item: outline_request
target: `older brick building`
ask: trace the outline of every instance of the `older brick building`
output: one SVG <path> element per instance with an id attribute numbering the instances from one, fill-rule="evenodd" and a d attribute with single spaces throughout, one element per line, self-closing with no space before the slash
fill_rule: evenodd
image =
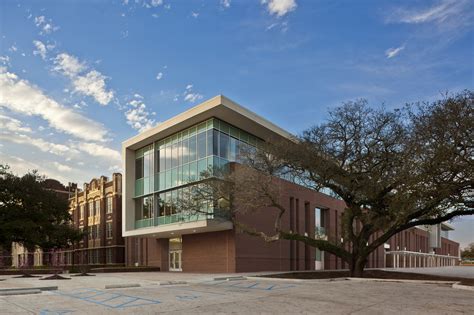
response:
<path id="1" fill-rule="evenodd" d="M 110 181 L 105 175 L 97 179 L 92 179 L 89 183 L 85 183 L 82 190 L 76 190 L 75 194 L 69 199 L 70 213 L 72 214 L 74 226 L 80 230 L 86 232 L 84 238 L 77 244 L 61 253 L 61 262 L 65 265 L 124 265 L 124 242 L 122 237 L 121 228 L 122 221 L 121 216 L 121 201 L 122 195 L 121 191 L 122 181 L 122 177 L 120 173 L 114 173 Z"/>
<path id="2" fill-rule="evenodd" d="M 292 137 L 289 133 L 235 103 L 223 96 L 217 96 L 124 142 L 122 147 L 124 163 L 123 234 L 126 238 L 126 264 L 156 266 L 164 270 L 195 272 L 237 272 L 271 270 L 282 270 L 342 269 L 348 267 L 341 259 L 310 247 L 300 242 L 283 240 L 267 244 L 260 238 L 236 232 L 230 221 L 216 220 L 213 205 L 203 203 L 202 210 L 206 215 L 190 215 L 179 209 L 177 200 L 194 185 L 198 185 L 201 172 L 216 166 L 234 165 L 240 161 L 240 151 L 258 147 L 264 141 Z M 457 262 L 460 245 L 441 235 L 451 228 L 445 224 L 436 227 L 414 228 L 398 234 L 371 255 L 366 267 L 449 265 Z M 288 209 L 281 220 L 283 228 L 319 238 L 340 240 L 340 218 L 345 206 L 342 201 L 282 179 L 277 179 L 281 185 L 281 202 Z M 253 213 L 247 213 L 237 219 L 260 230 L 268 231 L 272 229 L 276 212 L 270 208 Z"/>

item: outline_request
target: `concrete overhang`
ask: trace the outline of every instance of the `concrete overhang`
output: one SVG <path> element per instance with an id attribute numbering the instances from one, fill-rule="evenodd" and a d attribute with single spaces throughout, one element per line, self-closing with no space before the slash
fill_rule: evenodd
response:
<path id="1" fill-rule="evenodd" d="M 446 222 L 442 222 L 444 223 L 441 223 L 441 230 L 446 231 L 448 231 L 455 230 L 454 226 Z"/>
<path id="2" fill-rule="evenodd" d="M 213 219 L 208 219 L 206 220 L 202 220 L 190 222 L 182 222 L 171 224 L 162 225 L 143 228 L 126 231 L 123 231 L 123 237 L 132 237 L 134 236 L 156 238 L 173 238 L 181 235 L 199 233 L 222 231 L 227 230 L 231 230 L 233 226 L 232 222 Z"/>
<path id="3" fill-rule="evenodd" d="M 213 117 L 220 119 L 228 123 L 239 127 L 239 128 L 264 140 L 277 140 L 282 138 L 291 139 L 295 137 L 293 135 L 258 115 L 241 106 L 221 94 L 208 100 L 141 133 L 123 142 L 121 147 L 124 149 L 136 150 L 201 122 Z"/>

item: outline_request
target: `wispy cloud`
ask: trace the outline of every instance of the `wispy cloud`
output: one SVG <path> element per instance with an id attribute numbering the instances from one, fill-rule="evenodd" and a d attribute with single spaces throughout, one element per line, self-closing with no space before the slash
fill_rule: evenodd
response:
<path id="1" fill-rule="evenodd" d="M 386 16 L 385 21 L 387 23 L 399 23 L 419 25 L 424 24 L 431 24 L 436 25 L 438 30 L 442 32 L 459 32 L 463 29 L 468 29 L 472 22 L 474 14 L 473 7 L 473 2 L 469 0 L 440 0 L 434 5 L 429 7 L 417 8 L 398 7 L 394 9 Z"/>
<path id="2" fill-rule="evenodd" d="M 220 0 L 219 2 L 220 6 L 222 9 L 226 9 L 230 7 L 231 3 L 231 0 Z"/>
<path id="3" fill-rule="evenodd" d="M 50 126 L 57 130 L 81 139 L 89 139 L 95 141 L 105 141 L 108 133 L 103 125 L 76 112 L 69 108 L 65 107 L 46 95 L 37 87 L 26 80 L 21 79 L 15 74 L 10 72 L 4 67 L 0 67 L 0 89 L 3 93 L 0 93 L 0 105 L 18 113 L 30 116 L 34 115 L 42 118 L 48 122 Z"/>
<path id="4" fill-rule="evenodd" d="M 158 80 L 162 79 L 163 75 L 162 71 L 161 73 L 160 71 L 156 76 L 156 80 Z"/>
<path id="5" fill-rule="evenodd" d="M 281 17 L 296 9 L 297 5 L 295 0 L 261 0 L 261 4 L 266 6 L 266 7 L 268 11 L 271 15 L 276 15 L 277 17 Z"/>
<path id="6" fill-rule="evenodd" d="M 282 32 L 280 33 L 285 33 L 288 31 L 289 27 L 288 21 L 283 21 L 281 22 L 276 22 L 272 23 L 268 26 L 266 27 L 266 31 L 269 31 L 273 29 L 278 29 Z"/>
<path id="7" fill-rule="evenodd" d="M 33 55 L 39 55 L 44 61 L 46 58 L 46 57 L 48 50 L 50 50 L 54 48 L 54 45 L 46 45 L 42 42 L 38 40 L 34 40 L 33 43 L 36 49 L 33 51 Z"/>
<path id="8" fill-rule="evenodd" d="M 44 15 L 35 17 L 34 21 L 36 26 L 41 30 L 40 33 L 40 35 L 44 35 L 49 34 L 59 29 L 59 27 L 54 25 L 51 19 L 47 19 Z"/>
<path id="9" fill-rule="evenodd" d="M 92 97 L 101 105 L 107 105 L 114 97 L 114 91 L 107 88 L 106 83 L 107 77 L 95 69 L 89 70 L 87 66 L 76 57 L 66 53 L 62 53 L 57 55 L 54 61 L 55 65 L 54 70 L 65 75 L 70 79 L 74 89 L 74 92 Z"/>
<path id="10" fill-rule="evenodd" d="M 203 95 L 200 94 L 193 91 L 193 86 L 192 84 L 188 84 L 186 87 L 184 92 L 183 93 L 184 98 L 183 96 L 184 101 L 193 103 L 203 98 Z"/>
<path id="11" fill-rule="evenodd" d="M 0 140 L 7 142 L 16 143 L 25 146 L 30 146 L 50 154 L 64 158 L 67 161 L 74 160 L 81 161 L 85 159 L 83 152 L 91 157 L 100 159 L 106 164 L 111 164 L 115 167 L 119 167 L 121 163 L 121 156 L 119 152 L 106 146 L 88 141 L 77 141 L 69 139 L 64 143 L 57 143 L 46 140 L 34 134 L 30 127 L 26 126 L 20 121 L 14 118 L 4 115 L 0 115 L 0 122 L 4 127 L 0 132 Z M 41 126 L 38 130 L 44 130 Z"/>
<path id="12" fill-rule="evenodd" d="M 125 113 L 126 121 L 127 119 L 127 124 L 131 126 L 132 128 L 141 132 L 154 126 L 156 121 L 150 117 L 155 114 L 149 112 L 145 103 L 142 96 L 138 94 L 135 94 L 133 99 L 128 102 L 127 105 L 128 109 Z"/>
<path id="13" fill-rule="evenodd" d="M 388 59 L 392 58 L 398 55 L 401 51 L 405 49 L 405 45 L 402 45 L 402 46 L 394 48 L 390 48 L 385 51 L 385 54 Z"/>
<path id="14" fill-rule="evenodd" d="M 18 132 L 22 132 L 31 133 L 32 131 L 30 127 L 24 126 L 20 120 L 4 115 L 0 114 L 0 124 L 2 127 L 2 129 L 5 133 L 5 131 Z"/>

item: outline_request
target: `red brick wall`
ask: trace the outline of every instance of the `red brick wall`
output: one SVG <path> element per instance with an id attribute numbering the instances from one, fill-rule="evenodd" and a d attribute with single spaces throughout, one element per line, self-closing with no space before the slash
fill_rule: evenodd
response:
<path id="1" fill-rule="evenodd" d="M 235 272 L 235 244 L 234 233 L 231 229 L 227 231 L 212 232 L 206 233 L 190 234 L 182 236 L 182 270 L 188 272 Z"/>

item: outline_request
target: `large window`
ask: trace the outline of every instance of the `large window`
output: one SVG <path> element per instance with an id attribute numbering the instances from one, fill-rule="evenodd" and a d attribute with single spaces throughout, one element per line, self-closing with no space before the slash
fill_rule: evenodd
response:
<path id="1" fill-rule="evenodd" d="M 106 238 L 110 239 L 111 238 L 113 237 L 112 228 L 112 222 L 107 222 L 106 225 Z"/>
<path id="2" fill-rule="evenodd" d="M 100 212 L 101 208 L 100 205 L 100 201 L 99 199 L 95 201 L 95 214 L 96 216 L 100 216 Z"/>
<path id="3" fill-rule="evenodd" d="M 106 207 L 107 211 L 107 214 L 111 214 L 113 211 L 113 201 L 112 197 L 107 197 L 106 199 L 107 209 Z"/>
<path id="4" fill-rule="evenodd" d="M 95 214 L 94 209 L 94 205 L 93 201 L 89 201 L 88 205 L 89 217 L 93 217 Z"/>
<path id="5" fill-rule="evenodd" d="M 82 204 L 78 207 L 80 207 L 80 220 L 83 220 L 84 218 L 84 204 Z"/>
<path id="6" fill-rule="evenodd" d="M 140 198 L 136 200 L 135 213 L 135 220 L 139 220 L 152 218 L 154 215 L 153 195 L 145 197 L 141 198 Z"/>
<path id="7" fill-rule="evenodd" d="M 211 171 L 217 167 L 222 167 L 233 161 L 242 162 L 242 158 L 249 149 L 257 147 L 263 142 L 244 131 L 234 127 L 222 121 L 212 118 L 154 143 L 136 151 L 136 172 L 135 197 L 143 196 L 167 190 L 199 180 L 204 171 Z"/>
<path id="8" fill-rule="evenodd" d="M 143 156 L 138 158 L 137 158 L 135 162 L 135 179 L 139 179 L 144 177 L 144 168 L 143 163 L 144 165 L 144 160 Z"/>

